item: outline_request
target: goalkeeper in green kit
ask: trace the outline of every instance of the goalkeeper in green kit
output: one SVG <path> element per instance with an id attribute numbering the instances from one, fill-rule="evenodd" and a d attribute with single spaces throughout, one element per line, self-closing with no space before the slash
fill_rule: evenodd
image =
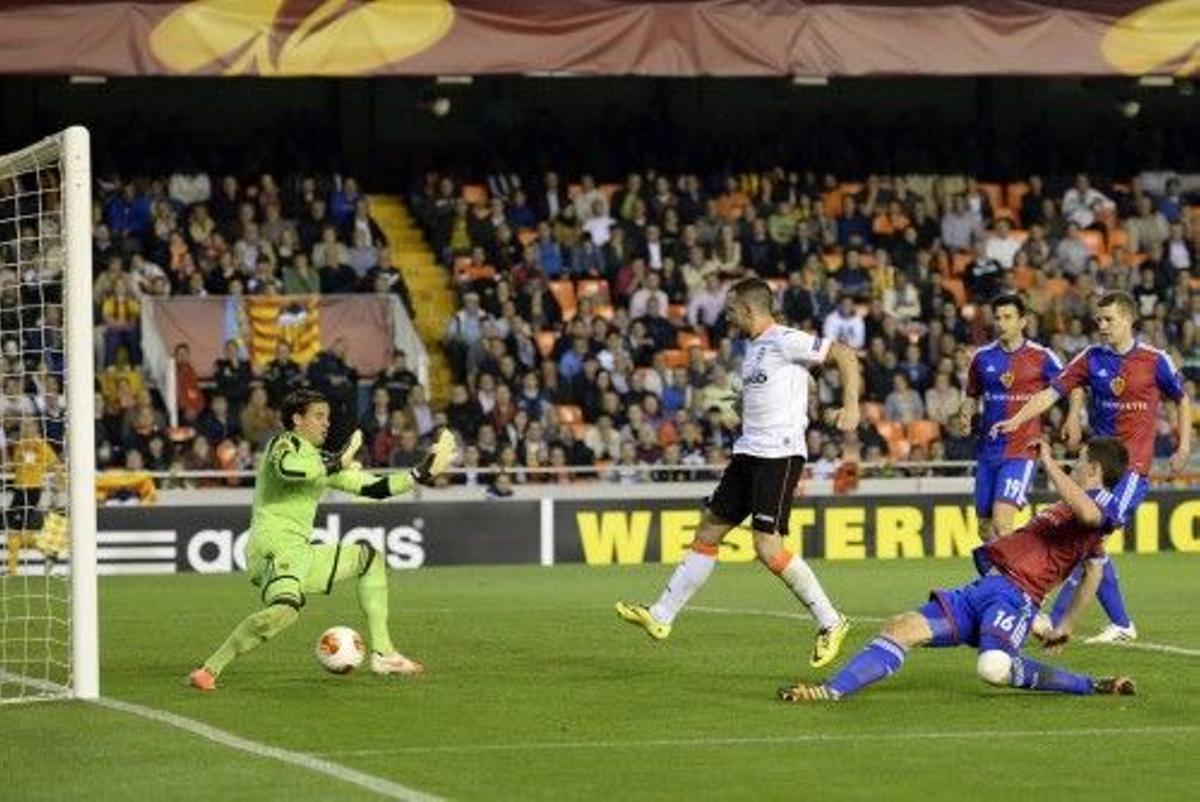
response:
<path id="1" fill-rule="evenodd" d="M 381 499 L 411 491 L 413 483 L 428 484 L 448 467 L 456 451 L 453 434 L 441 429 L 422 464 L 405 473 L 380 478 L 364 471 L 353 459 L 362 442 L 361 432 L 355 431 L 345 449 L 335 455 L 321 451 L 330 426 L 330 406 L 321 394 L 303 388 L 290 394 L 281 406 L 284 429 L 269 442 L 256 478 L 247 561 L 251 582 L 260 589 L 264 608 L 246 617 L 212 655 L 188 676 L 191 685 L 200 690 L 215 691 L 217 677 L 232 660 L 260 645 L 296 622 L 309 593 L 330 594 L 335 583 L 354 577 L 359 603 L 366 617 L 371 650 L 370 669 L 376 674 L 417 674 L 423 666 L 397 652 L 388 633 L 388 582 L 384 556 L 367 544 L 310 544 L 310 537 L 318 503 L 327 487 L 369 498 Z"/>

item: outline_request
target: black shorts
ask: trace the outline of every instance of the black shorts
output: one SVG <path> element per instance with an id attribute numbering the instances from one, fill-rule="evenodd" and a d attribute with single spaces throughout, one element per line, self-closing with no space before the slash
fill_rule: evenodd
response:
<path id="1" fill-rule="evenodd" d="M 42 512 L 38 508 L 42 490 L 35 488 L 15 488 L 12 492 L 12 499 L 5 513 L 5 522 L 8 529 L 18 531 L 35 531 L 40 529 L 42 525 Z"/>
<path id="2" fill-rule="evenodd" d="M 779 458 L 765 458 L 736 453 L 723 474 L 716 490 L 706 501 L 706 506 L 711 514 L 722 521 L 735 525 L 741 523 L 747 516 L 751 516 L 751 527 L 755 532 L 787 534 L 792 499 L 805 463 L 805 458 L 799 455 Z"/>

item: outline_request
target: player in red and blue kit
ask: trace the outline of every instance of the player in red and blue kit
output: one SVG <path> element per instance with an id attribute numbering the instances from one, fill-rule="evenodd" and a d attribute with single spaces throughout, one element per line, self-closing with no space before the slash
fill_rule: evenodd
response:
<path id="1" fill-rule="evenodd" d="M 973 356 L 968 371 L 965 399 L 960 411 L 960 427 L 970 432 L 972 418 L 981 403 L 975 479 L 975 503 L 981 536 L 986 541 L 1011 532 L 1015 512 L 1027 505 L 1027 494 L 1034 472 L 1035 461 L 1031 459 L 1028 444 L 1042 436 L 1041 418 L 1031 419 L 1012 435 L 991 436 L 993 426 L 1013 415 L 1032 397 L 1046 388 L 1063 368 L 1058 356 L 1049 349 L 1024 338 L 1027 309 L 1019 295 L 1000 295 L 991 302 L 997 337 L 995 341 L 978 349 Z"/>
<path id="2" fill-rule="evenodd" d="M 1082 451 L 1071 477 L 1056 463 L 1045 439 L 1034 443 L 1040 461 L 1062 500 L 1039 513 L 1028 525 L 983 547 L 991 567 L 984 577 L 958 588 L 934 591 L 923 607 L 891 618 L 876 637 L 831 679 L 818 685 L 801 684 L 779 690 L 779 699 L 790 702 L 837 701 L 895 673 L 903 665 L 911 648 L 968 645 L 978 648 L 977 674 L 990 685 L 1081 695 L 1135 693 L 1134 681 L 1124 676 L 1097 678 L 1046 665 L 1021 652 L 1030 632 L 1034 616 L 1045 595 L 1065 579 L 1081 560 L 1086 564 L 1083 592 L 1076 595 L 1060 626 L 1045 639 L 1045 646 L 1056 650 L 1068 641 L 1074 626 L 1101 580 L 1104 537 L 1122 524 L 1118 499 L 1135 476 L 1128 471 L 1129 453 L 1119 439 L 1095 438 Z"/>
<path id="3" fill-rule="evenodd" d="M 1137 480 L 1129 484 L 1119 500 L 1121 518 L 1130 517 L 1148 491 L 1157 420 L 1163 395 L 1178 403 L 1179 436 L 1177 450 L 1171 459 L 1171 469 L 1181 471 L 1190 455 L 1191 409 L 1179 372 L 1165 353 L 1135 340 L 1133 330 L 1136 309 L 1133 299 L 1125 293 L 1115 292 L 1104 294 L 1097 302 L 1095 317 L 1100 342 L 1077 355 L 1049 388 L 1033 398 L 1015 416 L 997 426 L 997 432 L 1016 432 L 1026 421 L 1039 416 L 1064 395 L 1071 394 L 1071 407 L 1067 427 L 1068 440 L 1074 445 L 1080 438 L 1079 414 L 1084 388 L 1090 392 L 1089 418 L 1093 435 L 1117 437 L 1130 451 L 1130 470 Z M 1137 631 L 1128 615 L 1114 566 L 1106 560 L 1098 597 L 1112 623 L 1087 643 L 1130 641 L 1137 638 Z M 1060 622 L 1079 584 L 1082 569 L 1077 568 L 1057 599 L 1048 622 L 1039 622 L 1039 630 Z"/>

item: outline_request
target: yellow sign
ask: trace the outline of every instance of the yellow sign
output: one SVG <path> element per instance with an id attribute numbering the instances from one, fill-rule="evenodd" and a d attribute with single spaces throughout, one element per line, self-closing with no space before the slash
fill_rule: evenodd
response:
<path id="1" fill-rule="evenodd" d="M 966 557 L 980 544 L 977 516 L 971 504 L 951 502 L 918 505 L 881 499 L 875 503 L 793 507 L 789 521 L 790 532 L 783 544 L 794 553 L 804 555 L 806 540 L 814 556 L 837 560 L 941 558 Z M 572 516 L 583 560 L 590 565 L 627 565 L 644 563 L 657 553 L 659 561 L 670 564 L 678 562 L 686 552 L 701 521 L 701 510 L 657 507 L 638 509 L 577 510 Z M 1200 501 L 1187 501 L 1168 507 L 1160 525 L 1160 501 L 1148 500 L 1137 507 L 1135 533 L 1118 530 L 1104 540 L 1109 553 L 1155 553 L 1166 547 L 1181 552 L 1200 552 Z M 733 529 L 721 544 L 718 557 L 721 562 L 752 562 L 755 558 L 753 532 L 744 526 Z M 1021 527 L 1049 504 L 1030 505 L 1016 514 L 1014 524 Z M 1159 544 L 1163 533 L 1169 546 Z"/>
<path id="2" fill-rule="evenodd" d="M 256 74 L 266 76 L 312 75 L 317 76 L 341 76 L 368 73 L 390 63 L 403 60 L 432 47 L 449 31 L 456 15 L 449 0 L 374 0 L 367 2 L 328 0 L 318 3 L 298 22 L 280 13 L 296 4 L 281 0 L 194 0 L 170 14 L 151 33 L 149 43 L 154 56 L 169 69 L 182 73 L 219 72 L 226 75 Z"/>
<path id="3" fill-rule="evenodd" d="M 1179 76 L 1188 76 L 1200 71 L 1200 48 L 1196 47 L 1200 39 L 1200 4 L 1194 0 L 1165 0 L 1147 6 L 1117 21 L 1104 37 L 1101 48 L 1106 61 L 1121 72 L 1131 75 L 1140 75 L 1157 72 L 1169 72 Z"/>

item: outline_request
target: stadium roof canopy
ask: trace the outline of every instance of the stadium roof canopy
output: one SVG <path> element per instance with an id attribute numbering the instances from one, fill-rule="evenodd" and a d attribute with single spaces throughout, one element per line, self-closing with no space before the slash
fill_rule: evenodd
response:
<path id="1" fill-rule="evenodd" d="M 1200 70 L 1200 3 L 1190 0 L 1147 2 L 1102 0 L 934 2 L 806 2 L 802 0 L 703 0 L 696 2 L 597 0 L 272 0 L 193 0 L 189 2 L 42 2 L 11 0 L 0 6 L 0 74 L 331 76 L 477 74 L 649 75 L 666 76 L 1056 75 L 1191 74 Z"/>

